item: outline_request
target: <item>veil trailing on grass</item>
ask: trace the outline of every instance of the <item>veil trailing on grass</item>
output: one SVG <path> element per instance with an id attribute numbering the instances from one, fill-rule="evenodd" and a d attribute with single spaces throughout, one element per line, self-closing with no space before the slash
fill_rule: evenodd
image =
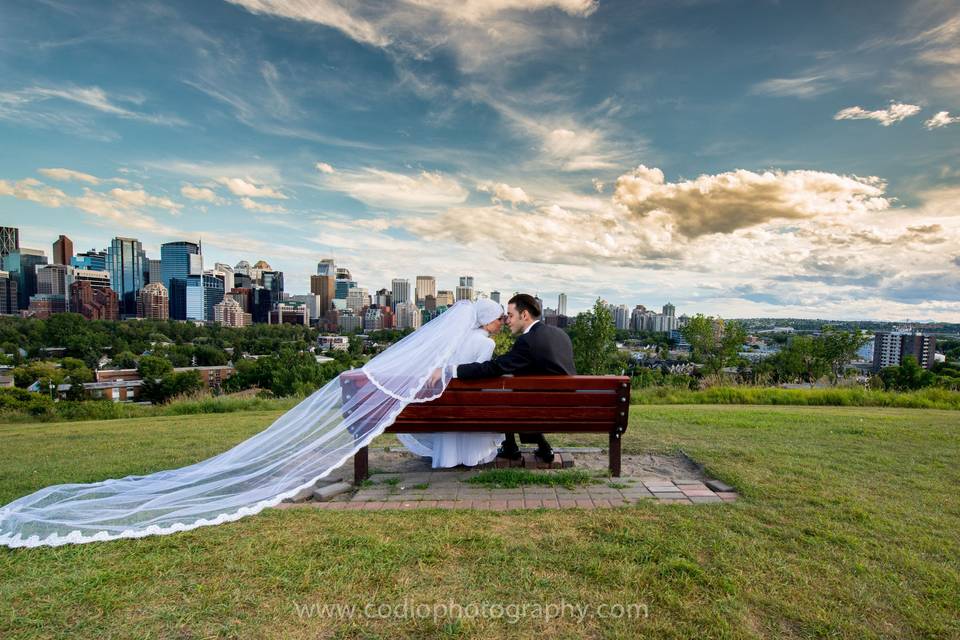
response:
<path id="1" fill-rule="evenodd" d="M 85 484 L 63 484 L 47 487 L 0 507 L 0 544 L 11 548 L 49 546 L 168 534 L 240 519 L 276 505 L 331 473 L 391 424 L 408 403 L 430 401 L 441 394 L 450 380 L 446 365 L 468 331 L 493 319 L 478 317 L 478 306 L 463 300 L 353 371 L 345 372 L 280 416 L 270 427 L 223 453 L 182 468 Z M 437 368 L 443 372 L 438 380 L 431 376 Z"/>

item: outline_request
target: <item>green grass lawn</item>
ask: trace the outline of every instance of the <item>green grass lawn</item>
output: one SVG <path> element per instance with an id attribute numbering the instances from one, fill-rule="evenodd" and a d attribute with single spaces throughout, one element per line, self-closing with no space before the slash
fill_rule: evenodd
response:
<path id="1" fill-rule="evenodd" d="M 191 638 L 604 637 L 933 638 L 960 637 L 960 419 L 955 411 L 843 407 L 634 405 L 625 453 L 683 451 L 705 465 L 710 475 L 735 486 L 742 496 L 737 503 L 689 506 L 642 504 L 614 509 L 494 512 L 449 511 L 371 512 L 271 509 L 236 522 L 165 536 L 39 549 L 0 549 L 0 638 L 81 637 Z M 91 481 L 185 465 L 218 453 L 270 424 L 277 411 L 84 422 L 0 425 L 0 504 L 52 483 Z M 532 616 L 511 624 L 511 608 L 500 618 L 465 620 L 339 618 L 298 616 L 298 604 L 431 604 L 452 602 L 464 605 L 488 603 L 529 607 L 561 603 L 588 606 L 643 603 L 649 614 L 646 619 L 576 618 L 569 613 L 548 622 Z M 554 444 L 604 444 L 599 438 L 553 437 Z"/>

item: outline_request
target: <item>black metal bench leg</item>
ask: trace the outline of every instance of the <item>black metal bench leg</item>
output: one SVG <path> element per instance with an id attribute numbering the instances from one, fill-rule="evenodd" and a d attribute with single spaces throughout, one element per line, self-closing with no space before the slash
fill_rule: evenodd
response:
<path id="1" fill-rule="evenodd" d="M 620 477 L 621 473 L 621 443 L 620 434 L 615 431 L 609 434 L 609 444 L 608 448 L 609 462 L 609 468 L 611 476 L 616 477 Z"/>
<path id="2" fill-rule="evenodd" d="M 368 447 L 364 446 L 354 454 L 354 478 L 355 484 L 359 485 L 360 484 L 369 477 L 368 456 Z"/>

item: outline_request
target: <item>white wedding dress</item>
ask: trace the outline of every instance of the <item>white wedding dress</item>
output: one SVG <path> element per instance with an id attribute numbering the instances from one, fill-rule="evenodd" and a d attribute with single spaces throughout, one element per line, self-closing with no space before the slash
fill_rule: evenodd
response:
<path id="1" fill-rule="evenodd" d="M 495 459 L 498 448 L 504 437 L 503 433 L 424 433 L 419 434 L 397 434 L 398 440 L 417 456 L 431 457 L 432 468 L 446 468 L 460 465 L 473 466 L 489 462 Z M 449 364 L 456 365 L 491 360 L 495 347 L 495 342 L 483 328 L 476 328 L 469 333 L 457 349 Z"/>
<path id="2" fill-rule="evenodd" d="M 279 504 L 326 477 L 387 428 L 409 403 L 426 403 L 440 396 L 450 380 L 450 364 L 491 356 L 493 342 L 476 331 L 502 314 L 500 303 L 482 299 L 475 302 L 463 300 L 359 367 L 339 375 L 275 420 L 269 427 L 222 453 L 184 467 L 87 483 L 67 483 L 45 487 L 0 506 L 0 547 L 40 547 L 165 535 L 238 520 Z M 437 453 L 475 451 L 478 461 L 487 457 L 493 442 L 484 445 L 479 440 L 466 447 L 451 449 L 438 442 Z M 439 380 L 433 375 L 438 368 L 442 372 Z"/>

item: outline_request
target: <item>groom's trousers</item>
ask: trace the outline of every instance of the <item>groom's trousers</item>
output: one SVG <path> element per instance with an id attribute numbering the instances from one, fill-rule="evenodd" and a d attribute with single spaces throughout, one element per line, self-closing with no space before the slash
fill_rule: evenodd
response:
<path id="1" fill-rule="evenodd" d="M 548 451 L 552 450 L 551 446 L 545 438 L 543 433 L 520 433 L 520 442 L 524 444 L 537 444 L 539 450 Z M 516 442 L 515 433 L 505 433 L 504 448 L 508 450 L 515 450 L 519 448 Z"/>

